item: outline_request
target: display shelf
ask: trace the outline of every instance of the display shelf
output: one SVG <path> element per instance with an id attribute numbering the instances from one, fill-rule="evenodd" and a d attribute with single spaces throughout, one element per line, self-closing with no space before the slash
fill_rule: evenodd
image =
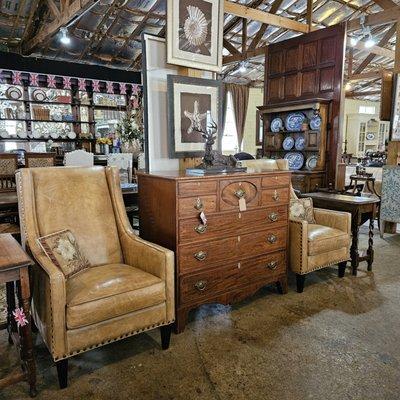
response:
<path id="1" fill-rule="evenodd" d="M 317 134 L 321 132 L 317 130 L 316 130 L 292 131 L 288 131 L 282 130 L 284 131 L 274 132 L 268 131 L 264 133 L 268 135 L 285 134 L 287 135 L 292 134 Z"/>
<path id="2" fill-rule="evenodd" d="M 73 139 L 67 138 L 62 138 L 52 139 L 51 137 L 47 138 L 32 138 L 26 137 L 28 138 L 1 138 L 1 141 L 24 142 L 46 142 L 51 140 L 53 142 L 82 142 L 82 141 L 95 143 L 97 139 L 83 138 L 77 138 Z"/>
<path id="3" fill-rule="evenodd" d="M 28 122 L 32 122 L 51 123 L 66 123 L 85 124 L 95 124 L 96 122 L 97 121 L 92 121 L 90 122 L 78 120 L 70 121 L 63 121 L 51 120 L 31 119 L 25 119 L 19 118 L 21 119 L 13 118 L 0 118 L 0 121 L 9 121 Z"/>

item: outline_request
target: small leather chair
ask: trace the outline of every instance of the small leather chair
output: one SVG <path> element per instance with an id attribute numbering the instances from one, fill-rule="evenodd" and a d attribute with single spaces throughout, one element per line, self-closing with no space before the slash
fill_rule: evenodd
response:
<path id="1" fill-rule="evenodd" d="M 174 319 L 174 252 L 140 239 L 134 234 L 126 216 L 120 185 L 118 168 L 108 167 L 54 167 L 23 169 L 17 173 L 17 184 L 23 244 L 36 263 L 32 270 L 32 313 L 35 323 L 57 366 L 60 387 L 67 387 L 67 358 L 88 350 L 161 326 L 162 349 L 168 348 L 172 323 Z M 68 228 L 73 234 L 82 252 L 92 266 L 66 279 L 62 272 L 46 255 L 37 243 L 37 238 Z"/>
<path id="2" fill-rule="evenodd" d="M 316 223 L 312 225 L 306 221 L 294 220 L 289 220 L 289 265 L 292 271 L 296 274 L 297 286 L 297 290 L 299 293 L 303 292 L 305 279 L 306 274 L 333 265 L 338 264 L 339 268 L 338 276 L 343 278 L 347 262 L 351 258 L 349 253 L 351 234 L 351 214 L 347 213 L 324 209 L 314 208 L 314 216 Z M 258 160 L 244 161 L 241 164 L 248 167 L 248 172 L 256 172 L 269 171 L 275 169 L 288 170 L 288 165 L 287 160 L 281 159 L 277 160 L 267 159 L 262 159 Z M 292 187 L 291 190 L 291 199 L 298 199 Z"/>

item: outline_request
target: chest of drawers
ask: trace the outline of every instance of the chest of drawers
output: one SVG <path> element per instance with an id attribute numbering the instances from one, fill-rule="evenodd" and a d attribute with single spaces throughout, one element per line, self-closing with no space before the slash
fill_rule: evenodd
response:
<path id="1" fill-rule="evenodd" d="M 288 207 L 290 192 L 290 173 L 285 170 L 252 174 L 248 173 L 194 177 L 173 173 L 139 174 L 140 237 L 175 251 L 176 260 L 176 331 L 180 333 L 184 329 L 189 311 L 202 304 L 214 302 L 228 304 L 248 297 L 267 284 L 276 283 L 280 292 L 287 292 L 287 267 Z M 240 212 L 239 198 L 244 198 L 245 206 Z M 199 216 L 203 211 L 206 221 Z"/>

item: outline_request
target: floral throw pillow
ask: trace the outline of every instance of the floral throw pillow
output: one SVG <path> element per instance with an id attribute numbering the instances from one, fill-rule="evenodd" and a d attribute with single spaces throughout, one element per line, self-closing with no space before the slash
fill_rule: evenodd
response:
<path id="1" fill-rule="evenodd" d="M 304 198 L 300 199 L 292 199 L 290 202 L 290 211 L 289 211 L 291 219 L 297 219 L 304 220 L 310 223 L 315 224 L 316 222 L 314 217 L 313 204 L 312 198 Z"/>
<path id="2" fill-rule="evenodd" d="M 40 246 L 52 262 L 62 271 L 67 279 L 78 272 L 90 267 L 90 263 L 82 253 L 80 250 L 75 238 L 70 230 L 63 230 L 37 239 Z"/>

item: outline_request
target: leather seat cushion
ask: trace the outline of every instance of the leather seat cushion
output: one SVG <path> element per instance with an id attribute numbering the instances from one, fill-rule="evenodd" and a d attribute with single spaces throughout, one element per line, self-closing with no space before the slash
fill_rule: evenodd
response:
<path id="1" fill-rule="evenodd" d="M 343 248 L 348 247 L 350 243 L 350 239 L 348 234 L 340 230 L 321 225 L 315 224 L 308 224 L 308 255 L 311 256 Z"/>
<path id="2" fill-rule="evenodd" d="M 66 294 L 67 304 L 66 317 L 68 329 L 73 329 L 97 323 L 161 303 L 165 302 L 165 283 L 160 278 L 134 267 L 123 264 L 108 264 L 87 269 L 69 278 L 66 283 Z"/>

